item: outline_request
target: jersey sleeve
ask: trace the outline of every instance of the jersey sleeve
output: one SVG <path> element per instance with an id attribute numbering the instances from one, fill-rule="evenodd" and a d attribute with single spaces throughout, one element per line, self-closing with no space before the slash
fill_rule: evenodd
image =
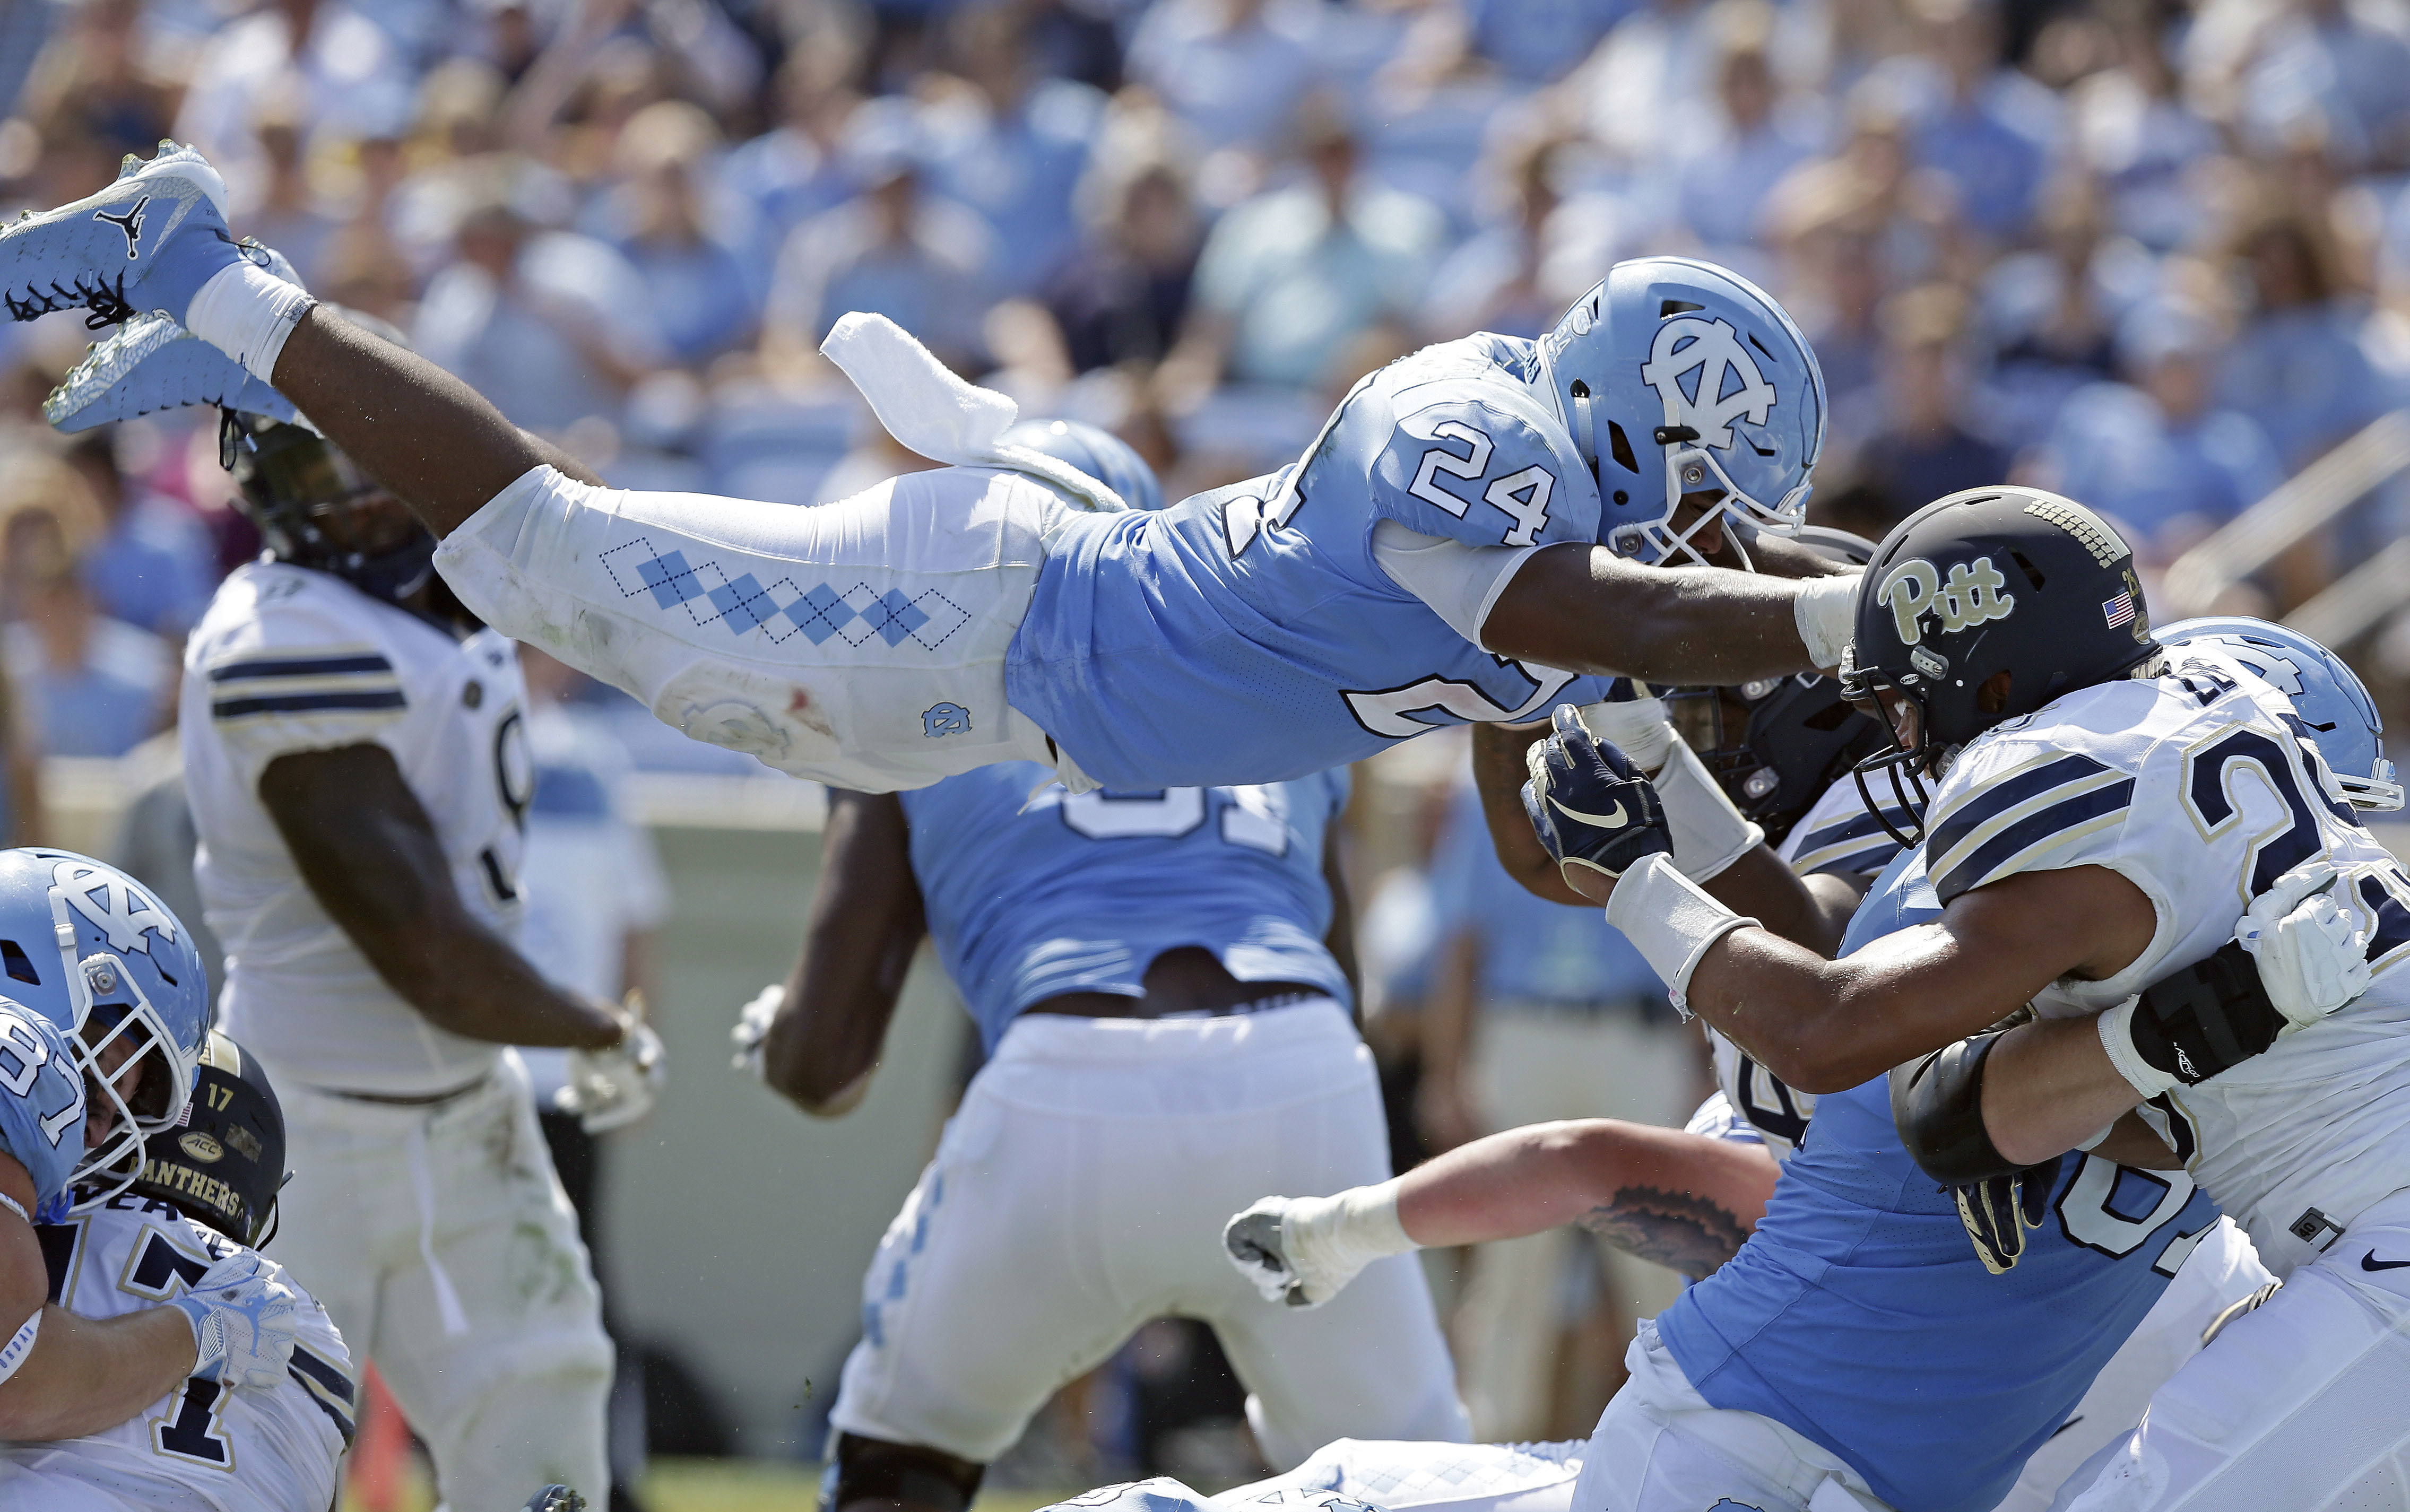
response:
<path id="1" fill-rule="evenodd" d="M 1903 848 L 1866 804 L 1854 777 L 1844 777 L 1826 790 L 1786 836 L 1777 853 L 1797 875 L 1880 873 Z M 1866 788 L 1880 802 L 1883 814 L 1900 833 L 1912 833 L 1916 821 L 1907 807 L 1889 792 L 1888 776 L 1869 775 Z"/>
<path id="2" fill-rule="evenodd" d="M 1944 908 L 1961 894 L 2019 872 L 2101 865 L 2130 874 L 2137 860 L 2124 835 L 2134 809 L 2138 767 L 2057 738 L 2082 734 L 2064 722 L 2027 737 L 1971 746 L 1950 773 L 1925 816 L 1927 868 Z M 2143 884 L 2156 900 L 2165 892 Z"/>
<path id="3" fill-rule="evenodd" d="M 246 789 L 254 786 L 266 764 L 282 755 L 377 742 L 404 718 L 409 704 L 402 678 L 378 629 L 312 584 L 272 603 L 265 603 L 237 631 L 196 652 L 195 671 L 206 683 L 212 732 L 243 769 Z"/>
<path id="4" fill-rule="evenodd" d="M 61 1031 L 46 1018 L 7 999 L 0 999 L 0 1149 L 27 1170 L 36 1190 L 37 1221 L 58 1206 L 84 1141 L 85 1093 L 82 1079 Z"/>
<path id="5" fill-rule="evenodd" d="M 1600 511 L 1595 483 L 1571 445 L 1521 385 L 1503 376 L 1430 385 L 1431 398 L 1410 391 L 1369 476 L 1373 514 L 1426 536 L 1443 537 L 1473 546 L 1515 548 L 1595 539 Z"/>

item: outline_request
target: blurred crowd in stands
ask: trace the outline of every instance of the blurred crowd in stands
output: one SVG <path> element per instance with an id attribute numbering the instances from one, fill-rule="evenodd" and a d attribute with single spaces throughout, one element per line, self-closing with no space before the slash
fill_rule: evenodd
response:
<path id="1" fill-rule="evenodd" d="M 2410 379 L 2410 10 L 2396 0 L 0 0 L 0 203 L 47 206 L 85 193 L 164 136 L 196 143 L 226 170 L 239 224 L 286 253 L 317 293 L 399 326 L 418 348 L 620 483 L 815 503 L 910 465 L 814 350 L 838 313 L 878 310 L 1030 412 L 1077 415 L 1121 430 L 1163 471 L 1172 498 L 1292 458 L 1355 377 L 1419 344 L 1481 328 L 1533 335 L 1619 256 L 1675 250 L 1731 263 L 1783 298 L 1814 340 L 1833 397 L 1818 515 L 1870 534 L 1942 491 L 2014 475 L 2067 490 L 2126 523 L 2155 570 L 2388 409 Z M 0 596 L 20 713 L 50 752 L 112 753 L 167 719 L 163 674 L 221 568 L 253 549 L 195 418 L 171 414 L 65 449 L 40 436 L 37 400 L 88 338 L 76 316 L 0 329 L 7 468 Z M 2275 609 L 2296 604 L 2396 530 L 2381 501 L 2275 563 L 2256 589 Z"/>

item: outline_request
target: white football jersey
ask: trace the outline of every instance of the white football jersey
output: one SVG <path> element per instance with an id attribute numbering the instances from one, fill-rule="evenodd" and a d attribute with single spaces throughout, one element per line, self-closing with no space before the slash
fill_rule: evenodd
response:
<path id="1" fill-rule="evenodd" d="M 232 1388 L 193 1378 L 114 1429 L 73 1440 L 0 1445 L 0 1503 L 6 1503 L 7 1466 L 14 1463 L 88 1479 L 135 1505 L 177 1507 L 200 1505 L 225 1512 L 311 1512 L 332 1505 L 340 1460 L 356 1430 L 355 1380 L 347 1348 L 322 1306 L 303 1294 L 296 1346 L 286 1378 L 272 1389 Z M 154 1199 L 123 1193 L 91 1211 L 36 1230 L 51 1276 L 52 1301 L 83 1317 L 105 1319 L 157 1306 L 183 1293 L 217 1260 L 240 1252 L 241 1245 Z"/>
<path id="2" fill-rule="evenodd" d="M 180 715 L 184 771 L 200 846 L 196 870 L 209 922 L 225 946 L 220 1025 L 284 1075 L 321 1088 L 406 1095 L 449 1090 L 489 1071 L 501 1048 L 438 1029 L 390 990 L 306 886 L 256 790 L 262 772 L 276 756 L 370 743 L 385 746 L 433 822 L 465 906 L 488 926 L 515 940 L 523 909 L 519 883 L 523 823 L 533 790 L 521 676 L 513 643 L 487 629 L 460 639 L 433 622 L 370 596 L 330 574 L 261 560 L 239 568 L 221 587 L 187 646 Z"/>
<path id="3" fill-rule="evenodd" d="M 2212 953 L 2230 940 L 2247 902 L 2291 868 L 2322 855 L 2346 871 L 2339 894 L 2371 933 L 2374 984 L 2352 1005 L 2211 1082 L 2154 1100 L 2172 1144 L 2198 1183 L 2245 1228 L 2263 1260 L 2281 1276 L 2324 1249 L 2371 1203 L 2410 1185 L 2410 878 L 2358 820 L 2314 746 L 2289 731 L 2290 707 L 2272 688 L 2228 665 L 2183 658 L 2167 676 L 2085 688 L 1971 741 L 1948 772 L 1928 815 L 1929 870 L 1942 902 L 2017 872 L 2097 865 L 2119 871 L 2152 899 L 2158 923 L 2149 946 L 2117 977 L 2099 982 L 2062 980 L 2035 1003 L 2044 1014 L 2095 1013 L 2120 1003 L 2145 984 Z"/>

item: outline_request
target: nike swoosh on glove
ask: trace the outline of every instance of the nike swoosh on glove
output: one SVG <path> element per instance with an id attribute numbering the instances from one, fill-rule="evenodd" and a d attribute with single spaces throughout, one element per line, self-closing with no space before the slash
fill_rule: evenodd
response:
<path id="1" fill-rule="evenodd" d="M 2356 999 L 2369 985 L 2374 974 L 2366 957 L 2368 936 L 2333 894 L 2340 873 L 2332 864 L 2318 859 L 2285 874 L 2249 905 L 2235 937 L 2257 966 L 2263 990 L 2292 1028 L 2307 1027 Z"/>
<path id="2" fill-rule="evenodd" d="M 563 1112 L 579 1116 L 582 1129 L 590 1134 L 608 1132 L 637 1122 L 652 1110 L 665 1079 L 665 1054 L 659 1035 L 641 1020 L 634 1020 L 620 1044 L 599 1050 L 572 1050 L 568 1057 L 566 1083 L 554 1095 L 554 1107 Z"/>
<path id="3" fill-rule="evenodd" d="M 240 1251 L 214 1263 L 187 1294 L 167 1303 L 187 1314 L 196 1331 L 196 1359 L 190 1375 L 228 1386 L 269 1390 L 283 1381 L 294 1346 L 300 1294 L 283 1281 L 282 1268 L 254 1252 Z"/>
<path id="4" fill-rule="evenodd" d="M 1656 790 L 1612 742 L 1600 742 L 1588 730 L 1575 706 L 1565 703 L 1553 710 L 1551 736 L 1532 748 L 1528 757 L 1531 779 L 1522 789 L 1523 803 L 1539 839 L 1561 867 L 1581 865 L 1615 879 L 1649 854 L 1673 852 L 1671 834 Z"/>

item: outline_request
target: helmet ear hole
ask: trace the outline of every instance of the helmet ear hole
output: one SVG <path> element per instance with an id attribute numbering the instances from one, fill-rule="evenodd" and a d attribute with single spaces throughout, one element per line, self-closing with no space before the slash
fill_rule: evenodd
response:
<path id="1" fill-rule="evenodd" d="M 40 978 L 30 958 L 14 939 L 0 939 L 0 967 L 8 978 L 33 985 L 40 986 Z"/>
<path id="2" fill-rule="evenodd" d="M 1609 420 L 1608 425 L 1610 450 L 1613 459 L 1625 470 L 1637 476 L 1639 471 L 1635 454 L 1623 429 L 1619 423 Z"/>

